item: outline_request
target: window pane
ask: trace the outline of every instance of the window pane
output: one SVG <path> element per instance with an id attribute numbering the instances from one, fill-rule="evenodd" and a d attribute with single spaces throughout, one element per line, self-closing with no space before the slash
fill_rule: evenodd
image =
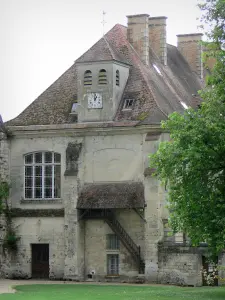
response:
<path id="1" fill-rule="evenodd" d="M 44 183 L 45 181 L 45 187 L 52 187 L 52 177 L 45 177 Z"/>
<path id="2" fill-rule="evenodd" d="M 46 163 L 52 163 L 52 155 L 53 157 L 52 152 L 45 152 L 44 157 L 45 158 L 44 161 Z"/>
<path id="3" fill-rule="evenodd" d="M 25 169 L 25 176 L 33 176 L 33 167 L 31 166 L 26 166 Z"/>
<path id="4" fill-rule="evenodd" d="M 42 177 L 35 177 L 35 179 L 34 183 L 35 187 L 40 188 L 42 187 Z"/>
<path id="5" fill-rule="evenodd" d="M 42 166 L 35 166 L 35 170 L 34 185 L 34 198 L 42 198 Z"/>
<path id="6" fill-rule="evenodd" d="M 52 198 L 52 188 L 51 187 L 49 188 L 45 188 L 45 193 L 44 197 L 47 198 Z"/>
<path id="7" fill-rule="evenodd" d="M 30 188 L 25 188 L 25 198 L 31 199 L 32 197 L 32 189 Z"/>
<path id="8" fill-rule="evenodd" d="M 25 198 L 31 199 L 32 198 L 33 198 L 32 192 L 33 180 L 33 167 L 31 166 L 26 166 L 25 169 Z"/>
<path id="9" fill-rule="evenodd" d="M 32 188 L 32 177 L 25 177 L 25 188 Z"/>
<path id="10" fill-rule="evenodd" d="M 27 164 L 31 164 L 33 161 L 33 154 L 28 154 L 30 155 L 26 155 L 25 158 L 25 163 Z"/>
<path id="11" fill-rule="evenodd" d="M 42 176 L 42 166 L 35 166 L 35 176 Z"/>
<path id="12" fill-rule="evenodd" d="M 108 234 L 107 237 L 107 249 L 116 250 L 118 250 L 120 246 L 119 241 L 120 243 L 118 236 L 115 234 Z"/>
<path id="13" fill-rule="evenodd" d="M 52 178 L 53 166 L 49 165 L 51 166 L 45 166 L 45 176 L 44 180 L 45 184 L 44 187 L 45 185 L 44 196 L 46 198 L 52 198 Z"/>
<path id="14" fill-rule="evenodd" d="M 42 152 L 38 152 L 40 153 L 35 153 L 35 163 L 42 163 Z"/>
<path id="15" fill-rule="evenodd" d="M 55 166 L 54 167 L 54 198 L 60 198 L 60 193 L 61 193 L 60 189 L 61 185 L 61 166 L 59 165 Z"/>
<path id="16" fill-rule="evenodd" d="M 60 163 L 61 159 L 61 155 L 57 153 L 54 153 L 54 162 L 56 163 Z"/>
<path id="17" fill-rule="evenodd" d="M 36 188 L 35 186 L 34 193 L 34 197 L 37 198 L 42 198 L 42 189 L 40 188 Z"/>
<path id="18" fill-rule="evenodd" d="M 53 166 L 49 165 L 47 166 L 45 166 L 45 176 L 48 176 L 46 177 L 51 176 L 52 176 L 52 170 Z"/>

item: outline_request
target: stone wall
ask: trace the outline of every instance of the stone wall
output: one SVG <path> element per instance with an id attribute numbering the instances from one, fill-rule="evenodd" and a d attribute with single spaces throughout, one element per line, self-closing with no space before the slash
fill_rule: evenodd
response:
<path id="1" fill-rule="evenodd" d="M 127 249 L 120 240 L 120 250 L 111 250 L 107 249 L 107 245 L 106 240 L 107 234 L 111 234 L 114 233 L 108 225 L 107 223 L 102 220 L 86 220 L 85 223 L 85 279 L 87 279 L 89 274 L 94 273 L 93 280 L 99 281 L 106 281 L 111 279 L 107 275 L 107 254 L 119 254 L 119 259 L 120 263 L 119 268 L 119 272 L 120 276 L 118 280 L 131 281 L 139 274 L 138 266 Z M 144 243 L 144 223 L 142 219 L 132 210 L 116 210 L 116 217 L 122 226 L 127 232 L 136 244 L 141 246 L 141 251 L 143 251 Z"/>
<path id="2" fill-rule="evenodd" d="M 128 22 L 127 27 L 128 25 L 127 34 L 127 38 L 131 45 L 133 46 L 140 56 L 144 64 L 149 65 L 149 39 L 148 37 L 149 33 L 148 24 L 148 19 L 149 15 L 147 14 L 141 14 L 139 15 L 133 15 L 127 16 L 128 20 Z"/>
<path id="3" fill-rule="evenodd" d="M 8 254 L 8 263 L 7 261 L 1 266 L 2 272 L 5 278 L 31 278 L 32 274 L 31 263 L 32 261 L 31 244 L 49 244 L 49 277 L 52 279 L 58 278 L 63 278 L 64 274 L 64 258 L 65 254 L 64 237 L 64 219 L 59 217 L 57 218 L 52 218 L 48 217 L 44 218 L 40 217 L 41 218 L 14 218 L 14 226 L 16 229 L 17 234 L 20 238 L 18 245 L 18 252 L 15 254 Z"/>
<path id="4" fill-rule="evenodd" d="M 24 137 L 12 139 L 10 160 L 11 168 L 10 177 L 12 184 L 11 200 L 13 209 L 30 210 L 60 210 L 64 208 L 65 212 L 64 219 L 59 217 L 52 218 L 44 217 L 15 218 L 15 226 L 18 226 L 18 233 L 21 237 L 21 243 L 19 244 L 18 255 L 12 263 L 12 265 L 6 264 L 2 269 L 7 276 L 31 277 L 31 243 L 41 243 L 36 233 L 41 224 L 46 224 L 46 230 L 42 229 L 43 234 L 43 238 L 50 246 L 50 278 L 62 278 L 76 280 L 83 280 L 87 274 L 88 270 L 94 267 L 89 261 L 98 262 L 92 258 L 92 251 L 99 253 L 100 244 L 95 243 L 95 248 L 86 246 L 92 238 L 98 239 L 98 234 L 105 236 L 102 232 L 97 230 L 97 236 L 92 235 L 92 225 L 88 231 L 87 229 L 89 222 L 80 221 L 76 207 L 78 195 L 84 184 L 88 182 L 133 181 L 140 181 L 143 176 L 143 149 L 142 151 L 143 137 L 142 133 L 130 135 L 108 136 L 89 136 L 77 138 L 67 137 L 44 137 L 30 138 Z M 28 200 L 24 199 L 24 154 L 36 151 L 54 151 L 61 154 L 61 199 L 48 201 L 49 200 Z M 118 210 L 118 219 L 135 241 L 144 249 L 144 221 L 132 210 L 124 212 Z M 138 269 L 126 249 L 122 245 L 121 250 L 121 272 L 132 276 L 138 273 Z M 76 172 L 70 172 L 68 163 L 67 146 L 74 144 L 81 145 L 76 161 L 72 165 L 76 164 Z M 101 266 L 99 263 L 96 269 L 100 275 L 107 274 L 100 269 L 107 266 L 103 261 Z M 52 243 L 58 234 L 62 243 L 53 247 Z M 26 231 L 30 226 L 32 229 L 29 235 Z M 27 220 L 28 228 L 23 224 Z M 51 231 L 56 225 L 56 231 L 52 232 Z M 107 224 L 103 225 L 110 231 Z M 49 228 L 50 234 L 46 235 Z M 90 250 L 90 254 L 85 253 Z M 87 232 L 88 238 L 84 232 Z M 53 248 L 54 254 L 51 253 Z"/>
<path id="5" fill-rule="evenodd" d="M 163 65 L 167 65 L 167 45 L 166 40 L 167 36 L 166 27 L 166 17 L 152 17 L 154 18 L 149 18 L 149 44 L 150 46 L 154 51 L 160 59 Z"/>
<path id="6" fill-rule="evenodd" d="M 0 182 L 2 181 L 9 182 L 9 141 L 6 136 L 6 135 L 1 132 L 0 133 Z M 2 243 L 5 236 L 6 229 L 4 214 L 0 215 L 0 263 L 1 267 L 4 263 L 9 263 L 3 254 L 3 250 L 1 246 Z M 2 268 L 0 268 L 0 277 L 3 277 L 4 275 L 2 271 Z M 9 204 L 10 206 L 10 201 Z"/>
<path id="7" fill-rule="evenodd" d="M 203 71 L 202 50 L 202 44 L 201 46 L 202 35 L 204 34 L 198 33 L 194 34 L 191 34 L 177 35 L 178 40 L 177 43 L 178 49 L 187 61 L 191 67 L 193 71 L 195 71 L 202 80 L 203 76 Z"/>
<path id="8" fill-rule="evenodd" d="M 54 217 L 41 215 L 25 217 L 21 215 L 14 218 L 14 224 L 20 238 L 18 255 L 10 260 L 4 261 L 1 255 L 2 272 L 9 277 L 31 277 L 31 243 L 48 243 L 50 248 L 50 278 L 60 278 L 76 280 L 86 280 L 91 271 L 94 271 L 93 280 L 107 280 L 107 254 L 116 253 L 120 254 L 120 280 L 131 281 L 138 275 L 138 267 L 129 253 L 122 243 L 120 250 L 110 251 L 106 249 L 106 235 L 113 232 L 103 220 L 79 220 L 79 215 L 76 208 L 78 195 L 85 183 L 140 181 L 144 183 L 145 189 L 145 199 L 146 205 L 144 212 L 145 221 L 132 209 L 116 209 L 116 216 L 118 220 L 137 245 L 141 245 L 141 253 L 145 261 L 145 277 L 147 282 L 157 282 L 184 285 L 201 285 L 201 279 L 200 269 L 202 261 L 200 252 L 193 252 L 191 248 L 179 247 L 158 247 L 158 243 L 162 242 L 164 233 L 163 220 L 168 217 L 168 212 L 165 208 L 165 191 L 156 178 L 149 176 L 144 176 L 144 171 L 149 165 L 148 154 L 156 151 L 159 140 L 167 140 L 169 135 L 155 136 L 155 140 L 144 134 L 108 135 L 102 135 L 98 134 L 84 137 L 51 136 L 32 138 L 23 137 L 10 140 L 11 152 L 9 161 L 9 151 L 7 142 L 1 143 L 1 157 L 5 167 L 1 171 L 7 179 L 8 161 L 11 165 L 10 181 L 12 182 L 11 201 L 13 209 L 28 210 L 65 211 L 64 219 L 60 214 Z M 28 201 L 23 198 L 24 182 L 24 154 L 34 151 L 54 151 L 61 154 L 61 183 L 62 189 L 61 198 L 55 201 L 33 200 Z M 77 156 L 72 158 L 72 164 L 68 163 L 67 147 L 72 144 L 80 145 Z M 74 172 L 70 172 L 71 165 Z"/>
<path id="9" fill-rule="evenodd" d="M 8 181 L 9 179 L 9 141 L 4 133 L 0 132 L 0 177 L 2 181 Z"/>
<path id="10" fill-rule="evenodd" d="M 202 256 L 204 252 L 205 254 L 205 249 L 196 248 L 192 247 L 177 245 L 160 245 L 158 255 L 159 253 L 159 275 L 158 279 L 159 283 L 168 284 L 182 285 L 187 286 L 202 286 L 202 275 L 201 271 L 202 265 Z"/>

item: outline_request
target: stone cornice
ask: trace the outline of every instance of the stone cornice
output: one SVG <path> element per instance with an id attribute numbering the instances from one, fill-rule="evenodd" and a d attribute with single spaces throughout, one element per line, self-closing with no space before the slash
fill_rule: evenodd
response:
<path id="1" fill-rule="evenodd" d="M 129 122 L 125 122 L 89 123 L 66 124 L 52 125 L 43 125 L 21 126 L 9 126 L 8 128 L 14 138 L 29 137 L 49 137 L 58 136 L 77 137 L 99 135 L 120 135 L 129 134 L 148 133 L 153 132 L 154 134 L 157 132 L 160 134 L 162 130 L 159 125 L 142 125 L 136 126 L 138 122 L 131 121 Z"/>

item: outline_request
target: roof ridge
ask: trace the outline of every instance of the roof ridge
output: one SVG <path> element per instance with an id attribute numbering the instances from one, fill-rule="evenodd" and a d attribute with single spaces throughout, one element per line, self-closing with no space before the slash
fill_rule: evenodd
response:
<path id="1" fill-rule="evenodd" d="M 115 58 L 114 53 L 113 52 L 106 37 L 104 34 L 103 38 L 105 41 L 109 49 L 111 55 L 114 60 Z"/>

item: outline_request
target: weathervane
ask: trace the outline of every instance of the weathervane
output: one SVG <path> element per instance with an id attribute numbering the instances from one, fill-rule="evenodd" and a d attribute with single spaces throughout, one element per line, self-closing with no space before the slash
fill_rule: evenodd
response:
<path id="1" fill-rule="evenodd" d="M 105 19 L 106 12 L 104 10 L 103 12 L 103 19 L 101 23 L 103 24 L 103 37 L 105 33 L 104 31 L 106 22 Z"/>

